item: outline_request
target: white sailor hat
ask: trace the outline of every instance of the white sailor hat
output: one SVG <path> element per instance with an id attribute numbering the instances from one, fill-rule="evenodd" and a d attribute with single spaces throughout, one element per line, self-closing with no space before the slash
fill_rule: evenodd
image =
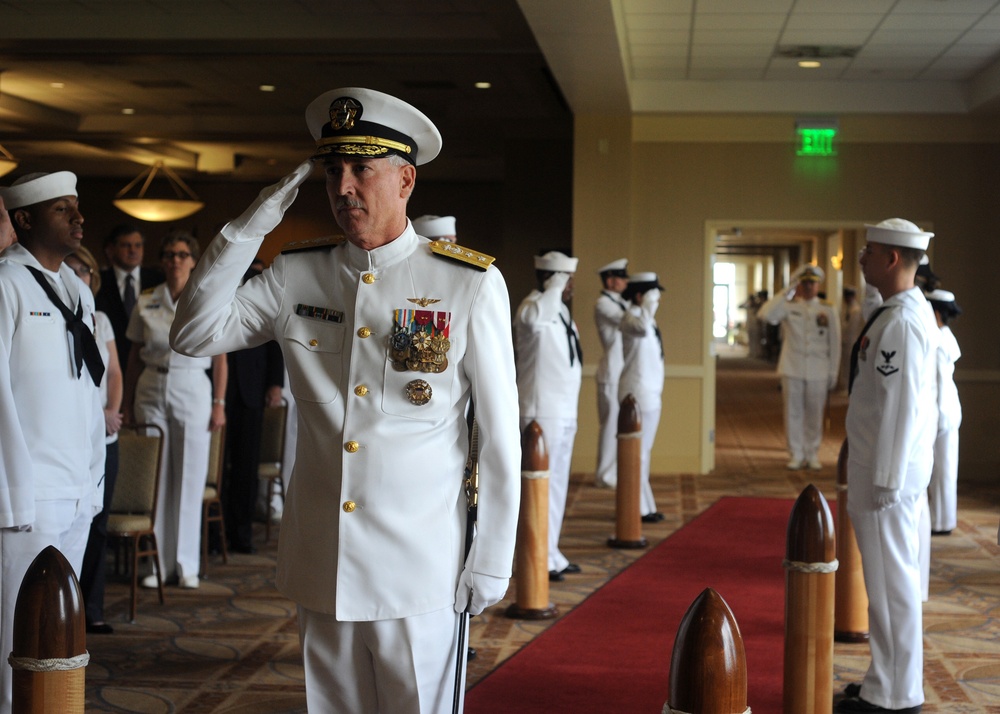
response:
<path id="1" fill-rule="evenodd" d="M 621 277 L 625 278 L 628 277 L 627 268 L 628 261 L 625 257 L 611 262 L 598 269 L 598 274 L 602 276 L 609 275 L 607 276 Z"/>
<path id="2" fill-rule="evenodd" d="M 955 296 L 952 292 L 940 289 L 937 289 L 925 294 L 926 298 L 931 301 L 942 302 L 948 303 L 949 302 L 955 302 Z"/>
<path id="3" fill-rule="evenodd" d="M 882 221 L 875 225 L 865 224 L 867 231 L 867 241 L 882 244 L 926 250 L 930 239 L 935 233 L 923 231 L 913 223 L 907 220 L 899 218 L 891 218 Z"/>
<path id="4" fill-rule="evenodd" d="M 435 238 L 443 236 L 456 236 L 456 220 L 454 216 L 445 216 L 425 215 L 411 220 L 415 232 L 419 235 L 431 238 Z"/>
<path id="5" fill-rule="evenodd" d="M 555 251 L 550 251 L 542 255 L 534 257 L 534 266 L 536 270 L 558 272 L 575 273 L 579 259 L 574 257 L 570 257 L 561 252 Z"/>
<path id="6" fill-rule="evenodd" d="M 0 195 L 3 199 L 7 210 L 11 210 L 66 196 L 77 196 L 76 184 L 78 179 L 74 173 L 66 171 L 51 173 L 34 173 L 26 175 L 18 179 L 9 187 L 0 187 Z"/>
<path id="7" fill-rule="evenodd" d="M 656 272 L 639 272 L 629 276 L 629 286 L 639 292 L 643 292 L 647 290 L 655 288 L 660 290 L 664 290 L 663 286 L 659 284 Z"/>
<path id="8" fill-rule="evenodd" d="M 442 146 L 442 138 L 434 124 L 421 112 L 406 102 L 381 92 L 365 88 L 346 87 L 325 92 L 310 103 L 306 111 L 307 124 L 316 144 L 316 152 L 312 158 L 321 158 L 332 155 L 381 158 L 391 153 L 399 155 L 416 165 L 426 164 L 437 156 Z"/>

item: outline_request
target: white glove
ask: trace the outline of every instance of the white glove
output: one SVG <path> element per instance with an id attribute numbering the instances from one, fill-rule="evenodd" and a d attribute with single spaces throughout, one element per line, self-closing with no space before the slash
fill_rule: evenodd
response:
<path id="1" fill-rule="evenodd" d="M 456 593 L 455 611 L 459 613 L 466 612 L 473 616 L 480 614 L 484 609 L 501 601 L 506 593 L 509 585 L 509 578 L 504 578 L 478 573 L 473 573 L 467 565 L 461 576 Z"/>
<path id="2" fill-rule="evenodd" d="M 544 291 L 557 290 L 561 294 L 570 278 L 570 274 L 563 272 L 555 272 L 543 282 Z"/>
<path id="3" fill-rule="evenodd" d="M 259 239 L 271 232 L 280 222 L 286 210 L 296 198 L 298 188 L 312 172 L 313 165 L 311 159 L 302 163 L 291 173 L 277 183 L 262 190 L 252 205 L 240 216 L 226 225 L 221 232 L 227 239 L 236 242 L 247 242 Z"/>
<path id="4" fill-rule="evenodd" d="M 654 288 L 644 293 L 642 297 L 642 309 L 650 315 L 655 315 L 658 308 L 661 293 L 659 289 Z"/>
<path id="5" fill-rule="evenodd" d="M 896 505 L 900 502 L 900 489 L 890 489 L 876 486 L 874 489 L 874 506 L 876 511 L 881 512 L 886 510 Z"/>

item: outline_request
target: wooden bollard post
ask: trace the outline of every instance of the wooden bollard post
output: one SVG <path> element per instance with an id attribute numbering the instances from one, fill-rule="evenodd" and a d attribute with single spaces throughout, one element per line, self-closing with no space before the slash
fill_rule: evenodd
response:
<path id="1" fill-rule="evenodd" d="M 785 714 L 830 714 L 832 710 L 833 646 L 836 551 L 833 518 L 825 498 L 815 486 L 810 483 L 795 502 L 787 527 L 785 570 L 786 576 L 783 710 Z"/>
<path id="2" fill-rule="evenodd" d="M 845 438 L 840 451 L 837 464 L 837 498 L 836 553 L 839 565 L 835 578 L 836 593 L 835 598 L 834 636 L 836 642 L 851 643 L 863 643 L 869 640 L 868 597 L 863 575 L 861 557 L 852 523 L 848 513 L 847 461 L 848 457 L 848 444 Z"/>
<path id="3" fill-rule="evenodd" d="M 80 587 L 72 567 L 58 549 L 48 545 L 34 560 L 27 570 L 17 596 L 14 615 L 12 652 L 9 661 L 13 670 L 12 685 L 12 714 L 83 714 L 85 699 L 85 668 L 90 658 L 86 649 L 85 621 Z"/>
<path id="4" fill-rule="evenodd" d="M 638 403 L 630 393 L 622 401 L 619 413 L 617 432 L 616 535 L 608 540 L 608 545 L 617 548 L 643 548 L 647 546 L 647 541 L 643 535 L 640 510 L 640 503 L 642 444 L 642 427 Z"/>
<path id="5" fill-rule="evenodd" d="M 521 440 L 522 462 L 520 509 L 517 532 L 516 577 L 516 601 L 507 608 L 506 615 L 512 618 L 537 620 L 552 618 L 558 615 L 558 610 L 549 600 L 548 555 L 549 459 L 541 427 L 533 420 L 525 427 Z"/>
<path id="6" fill-rule="evenodd" d="M 742 636 L 733 614 L 723 598 L 712 588 L 706 588 L 689 608 L 682 620 L 675 638 L 671 658 L 668 700 L 662 708 L 662 714 L 744 714 L 750 711 L 747 704 L 747 675 L 745 651 Z"/>

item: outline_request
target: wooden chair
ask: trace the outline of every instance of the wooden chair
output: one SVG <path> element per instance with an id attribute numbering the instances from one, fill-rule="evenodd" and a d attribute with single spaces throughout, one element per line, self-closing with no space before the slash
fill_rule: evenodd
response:
<path id="1" fill-rule="evenodd" d="M 207 477 L 203 500 L 202 536 L 201 543 L 202 547 L 200 577 L 206 577 L 208 568 L 209 524 L 214 522 L 218 524 L 223 564 L 228 563 L 228 557 L 223 507 L 221 499 L 222 483 L 225 455 L 225 426 L 211 433 L 211 437 Z"/>
<path id="2" fill-rule="evenodd" d="M 109 538 L 125 544 L 126 553 L 130 556 L 131 578 L 131 593 L 129 621 L 135 622 L 137 609 L 139 561 L 143 557 L 151 557 L 156 578 L 160 605 L 164 603 L 162 575 L 158 563 L 158 548 L 154 528 L 164 437 L 163 430 L 155 424 L 141 424 L 121 428 L 119 435 L 119 470 L 107 525 Z"/>
<path id="3" fill-rule="evenodd" d="M 286 402 L 283 398 L 280 406 L 266 407 L 264 410 L 260 444 L 260 461 L 258 473 L 259 478 L 267 481 L 266 495 L 267 503 L 265 519 L 265 542 L 269 541 L 270 537 L 272 516 L 275 512 L 273 505 L 273 497 L 279 494 L 283 503 L 285 498 L 285 483 L 283 475 L 285 434 L 288 408 Z"/>

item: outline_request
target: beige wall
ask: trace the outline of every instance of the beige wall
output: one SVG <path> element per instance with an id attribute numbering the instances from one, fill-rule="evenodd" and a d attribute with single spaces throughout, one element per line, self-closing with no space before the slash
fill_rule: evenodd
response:
<path id="1" fill-rule="evenodd" d="M 951 124 L 944 118 L 841 121 L 842 130 L 857 125 L 856 142 L 850 135 L 840 144 L 838 156 L 828 159 L 796 158 L 791 130 L 784 141 L 776 126 L 795 126 L 792 117 L 716 123 L 705 128 L 670 117 L 637 116 L 627 132 L 624 120 L 578 116 L 574 196 L 574 247 L 584 271 L 604 259 L 628 255 L 633 270 L 655 270 L 666 288 L 658 317 L 666 346 L 667 380 L 663 401 L 664 414 L 652 459 L 654 471 L 705 471 L 711 464 L 709 441 L 714 424 L 714 368 L 708 345 L 709 273 L 706 225 L 750 221 L 856 227 L 896 215 L 933 228 L 932 266 L 966 311 L 952 326 L 963 351 L 956 375 L 965 412 L 961 444 L 961 478 L 994 478 L 1000 466 L 994 435 L 1000 430 L 1000 413 L 994 406 L 1000 396 L 1000 352 L 995 324 L 996 266 L 1000 264 L 1000 205 L 995 192 L 1000 183 L 1000 145 L 992 135 L 984 143 L 966 117 Z M 592 387 L 583 392 L 574 470 L 593 470 L 596 415 Z M 595 137 L 631 135 L 631 147 L 612 145 L 611 154 L 595 154 Z M 596 298 L 597 286 L 578 292 L 577 320 L 585 322 L 584 308 Z M 592 224 L 602 221 L 628 232 L 609 249 L 608 236 Z M 585 352 L 595 361 L 600 352 L 594 329 L 582 329 Z M 844 234 L 845 261 L 851 261 L 859 240 Z M 852 264 L 845 270 L 844 281 L 856 283 L 857 273 Z M 623 193 L 630 193 L 628 215 L 621 215 Z"/>

